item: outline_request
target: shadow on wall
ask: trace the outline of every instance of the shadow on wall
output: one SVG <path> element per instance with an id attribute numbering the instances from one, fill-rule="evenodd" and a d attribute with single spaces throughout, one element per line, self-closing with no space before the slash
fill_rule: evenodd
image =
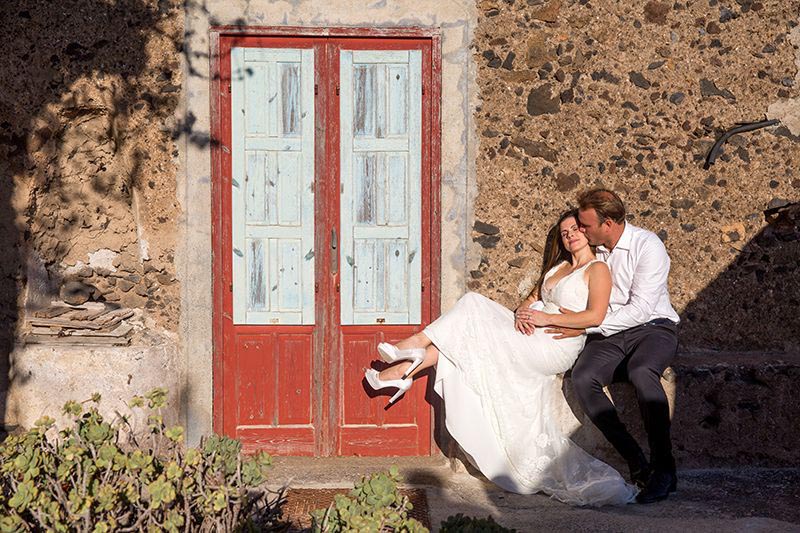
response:
<path id="1" fill-rule="evenodd" d="M 155 188 L 145 169 L 156 148 L 136 136 L 141 123 L 160 123 L 165 152 L 179 135 L 186 134 L 189 141 L 207 146 L 209 137 L 192 131 L 192 124 L 173 123 L 181 89 L 179 53 L 189 61 L 207 58 L 207 54 L 189 54 L 183 50 L 182 4 L 181 0 L 62 0 L 56 3 L 45 0 L 5 0 L 0 6 L 5 38 L 0 46 L 0 71 L 3 77 L 3 89 L 0 93 L 0 241 L 5 245 L 0 260 L 0 412 L 5 413 L 5 398 L 12 379 L 25 379 L 14 374 L 8 361 L 16 340 L 24 308 L 46 304 L 58 291 L 61 273 L 59 264 L 79 239 L 96 239 L 102 247 L 106 239 L 130 233 L 137 191 Z M 199 75 L 192 67 L 188 75 Z"/>
<path id="2" fill-rule="evenodd" d="M 800 204 L 782 201 L 764 212 L 767 225 L 751 240 L 743 245 L 744 228 L 728 227 L 722 237 L 737 254 L 729 266 L 700 292 L 681 314 L 680 340 L 682 351 L 705 350 L 797 352 L 800 348 L 800 253 Z"/>
<path id="3" fill-rule="evenodd" d="M 800 203 L 780 202 L 764 212 L 767 225 L 749 242 L 740 244 L 744 229 L 737 235 L 734 228 L 724 237 L 738 252 L 736 259 L 691 302 L 682 313 L 679 355 L 663 377 L 662 384 L 672 400 L 672 437 L 675 455 L 680 468 L 741 465 L 782 466 L 797 464 L 798 454 L 791 438 L 800 428 L 795 417 L 800 366 L 798 362 L 800 335 Z M 571 435 L 575 441 L 624 472 L 626 468 L 619 457 L 581 412 L 570 381 L 566 379 L 563 391 L 573 413 L 584 424 Z M 630 385 L 619 383 L 611 386 L 610 391 L 624 422 L 645 449 L 647 442 L 634 391 Z"/>

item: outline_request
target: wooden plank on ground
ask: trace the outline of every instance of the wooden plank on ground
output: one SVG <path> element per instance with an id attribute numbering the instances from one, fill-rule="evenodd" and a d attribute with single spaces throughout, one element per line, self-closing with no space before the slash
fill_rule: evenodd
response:
<path id="1" fill-rule="evenodd" d="M 104 326 L 91 321 L 81 321 L 57 318 L 48 319 L 32 318 L 28 322 L 34 326 L 58 326 L 73 329 L 80 329 L 84 328 L 89 329 L 100 329 Z"/>
<path id="2" fill-rule="evenodd" d="M 120 323 L 117 327 L 110 331 L 86 330 L 72 330 L 64 331 L 62 336 L 87 337 L 124 337 L 133 330 L 133 326 L 125 323 Z"/>
<path id="3" fill-rule="evenodd" d="M 100 324 L 103 328 L 107 328 L 116 324 L 125 319 L 129 318 L 134 315 L 134 311 L 130 309 L 120 309 L 115 311 L 112 311 L 95 320 L 93 323 Z"/>
<path id="4" fill-rule="evenodd" d="M 77 313 L 73 313 L 69 318 L 72 320 L 86 320 L 91 321 L 111 311 L 113 309 L 104 307 L 103 309 L 97 310 L 90 310 L 82 311 Z"/>
<path id="5" fill-rule="evenodd" d="M 56 336 L 60 335 L 63 330 L 61 328 L 39 327 L 35 326 L 31 328 L 31 333 L 41 335 L 45 335 Z"/>
<path id="6" fill-rule="evenodd" d="M 46 335 L 28 334 L 25 339 L 27 343 L 34 344 L 51 344 L 74 345 L 115 345 L 120 346 L 129 344 L 131 338 L 123 337 L 99 337 L 63 336 L 50 336 Z"/>
<path id="7" fill-rule="evenodd" d="M 54 318 L 62 315 L 75 309 L 70 307 L 64 306 L 55 306 L 42 309 L 38 310 L 34 312 L 34 316 L 40 318 Z"/>

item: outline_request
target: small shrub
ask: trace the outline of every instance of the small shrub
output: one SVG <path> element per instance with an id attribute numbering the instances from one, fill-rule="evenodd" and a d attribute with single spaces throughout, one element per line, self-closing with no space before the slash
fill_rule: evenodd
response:
<path id="1" fill-rule="evenodd" d="M 467 517 L 459 513 L 455 516 L 451 516 L 441 523 L 440 528 L 440 533 L 516 533 L 515 529 L 508 529 L 496 523 L 490 515 L 484 519 L 480 519 L 471 517 Z"/>
<path id="2" fill-rule="evenodd" d="M 408 512 L 413 507 L 407 496 L 401 495 L 397 489 L 399 474 L 397 467 L 392 467 L 388 473 L 379 473 L 363 478 L 350 493 L 350 496 L 336 495 L 335 500 L 328 508 L 312 511 L 312 533 L 351 532 L 376 532 L 387 531 L 407 533 L 427 533 L 428 529 L 415 519 L 408 517 Z"/>
<path id="3" fill-rule="evenodd" d="M 180 426 L 166 427 L 161 410 L 166 404 L 167 390 L 157 388 L 129 402 L 132 408 L 148 408 L 148 432 L 137 437 L 127 418 L 119 413 L 113 422 L 107 422 L 98 411 L 99 393 L 83 403 L 71 401 L 64 405 L 64 413 L 72 417 L 71 425 L 58 431 L 54 438 L 47 438 L 47 432 L 55 426 L 53 418 L 44 417 L 24 434 L 8 437 L 0 445 L 0 531 L 81 531 L 99 533 L 111 531 L 277 531 L 287 528 L 279 519 L 283 496 L 280 492 L 271 499 L 265 490 L 257 488 L 264 480 L 272 459 L 265 452 L 249 458 L 242 458 L 240 442 L 226 437 L 212 436 L 203 440 L 199 448 L 186 448 L 183 443 L 184 431 Z M 123 431 L 130 436 L 129 443 L 120 443 Z"/>

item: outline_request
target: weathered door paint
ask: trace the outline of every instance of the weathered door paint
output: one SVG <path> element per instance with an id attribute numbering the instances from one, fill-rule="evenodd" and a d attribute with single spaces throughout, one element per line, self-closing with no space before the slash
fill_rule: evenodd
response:
<path id="1" fill-rule="evenodd" d="M 340 99 L 341 201 L 341 254 L 345 260 L 342 269 L 341 323 L 345 325 L 360 324 L 419 324 L 421 300 L 421 191 L 421 129 L 422 75 L 420 50 L 340 51 L 341 95 Z"/>
<path id="2" fill-rule="evenodd" d="M 314 51 L 310 49 L 234 47 L 231 51 L 232 149 L 232 227 L 234 323 L 258 325 L 271 324 L 314 324 Z"/>
<path id="3" fill-rule="evenodd" d="M 236 34 L 243 30 L 229 28 L 213 35 L 218 52 L 218 79 L 212 82 L 215 143 L 212 147 L 214 198 L 215 335 L 214 430 L 241 439 L 247 451 L 262 449 L 284 455 L 423 455 L 431 452 L 431 409 L 425 398 L 427 378 L 423 376 L 399 403 L 384 411 L 388 396 L 369 392 L 363 380 L 364 368 L 377 364 L 376 343 L 397 340 L 418 331 L 436 315 L 438 258 L 430 252 L 438 243 L 438 170 L 438 107 L 431 104 L 434 92 L 433 38 L 364 38 L 364 31 L 332 30 L 323 35 L 273 37 Z"/>

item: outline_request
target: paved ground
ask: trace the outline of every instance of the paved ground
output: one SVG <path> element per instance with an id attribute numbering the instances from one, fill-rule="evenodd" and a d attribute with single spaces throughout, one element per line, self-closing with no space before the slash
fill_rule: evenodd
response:
<path id="1" fill-rule="evenodd" d="M 349 487 L 364 474 L 387 469 L 392 464 L 398 465 L 408 485 L 426 489 L 434 529 L 447 516 L 458 513 L 483 517 L 490 515 L 502 525 L 523 532 L 543 531 L 554 532 L 634 531 L 639 532 L 692 532 L 696 531 L 753 532 L 800 532 L 800 469 L 687 470 L 679 472 L 679 491 L 667 501 L 645 506 L 633 505 L 595 509 L 570 507 L 541 495 L 523 496 L 502 491 L 475 473 L 466 471 L 463 467 L 451 468 L 449 460 L 443 457 L 417 458 L 293 458 L 275 458 L 275 465 L 270 476 L 270 485 L 312 488 Z"/>

